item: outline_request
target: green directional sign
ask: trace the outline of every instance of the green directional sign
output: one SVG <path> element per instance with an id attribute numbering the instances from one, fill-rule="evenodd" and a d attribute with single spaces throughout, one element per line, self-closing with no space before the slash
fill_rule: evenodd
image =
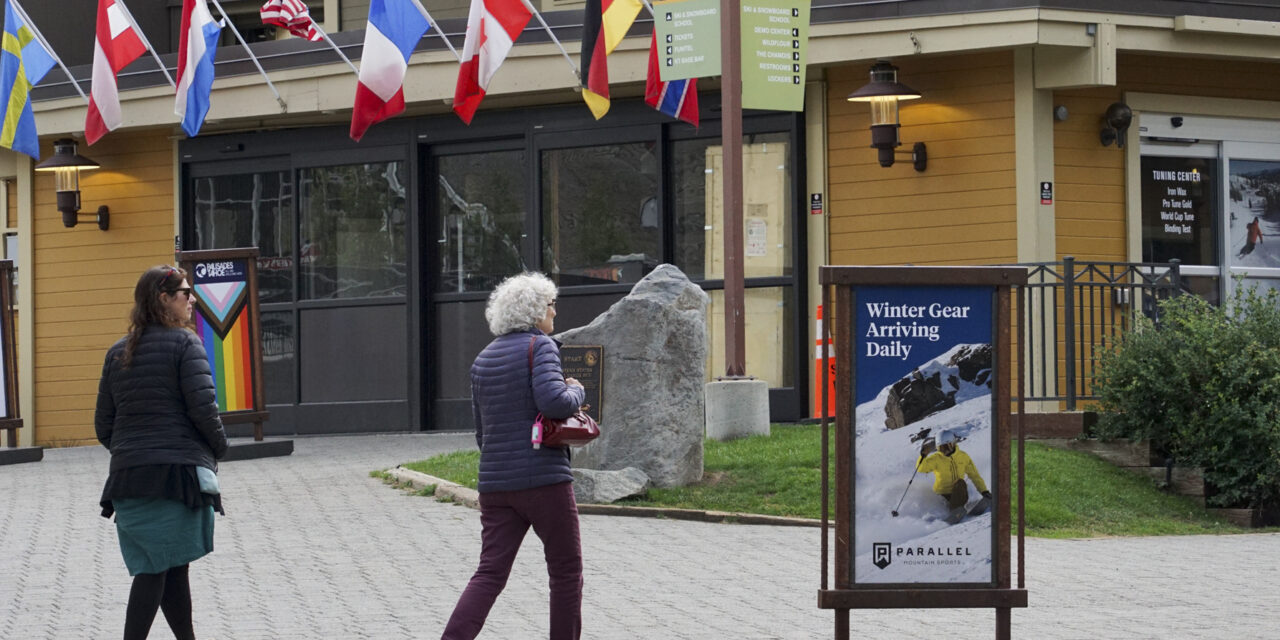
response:
<path id="1" fill-rule="evenodd" d="M 661 81 L 665 82 L 684 79 L 717 76 L 721 75 L 720 0 L 672 0 L 654 3 L 654 19 Z"/>
<path id="2" fill-rule="evenodd" d="M 807 59 L 807 43 L 810 12 L 810 0 L 742 0 L 741 30 L 742 64 L 742 108 L 791 111 L 802 111 L 804 107 L 804 93 Z"/>

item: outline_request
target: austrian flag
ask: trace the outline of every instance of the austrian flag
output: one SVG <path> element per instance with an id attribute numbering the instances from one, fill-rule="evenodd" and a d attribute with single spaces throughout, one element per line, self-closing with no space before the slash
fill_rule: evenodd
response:
<path id="1" fill-rule="evenodd" d="M 115 0 L 99 0 L 97 14 L 96 36 L 92 70 L 91 96 L 85 123 L 85 135 L 87 143 L 91 145 L 122 124 L 122 117 L 117 85 L 117 73 L 146 52 L 146 48 L 121 5 Z"/>
<path id="2" fill-rule="evenodd" d="M 417 9 L 412 0 L 371 0 L 349 135 L 354 141 L 359 141 L 371 125 L 401 113 L 405 108 L 403 87 L 408 61 L 418 42 L 431 26 L 427 19 Z"/>
<path id="3" fill-rule="evenodd" d="M 525 0 L 471 0 L 460 70 L 455 91 L 453 110 L 465 123 L 469 124 L 485 95 L 489 82 L 512 48 L 514 43 L 533 15 L 533 7 Z"/>

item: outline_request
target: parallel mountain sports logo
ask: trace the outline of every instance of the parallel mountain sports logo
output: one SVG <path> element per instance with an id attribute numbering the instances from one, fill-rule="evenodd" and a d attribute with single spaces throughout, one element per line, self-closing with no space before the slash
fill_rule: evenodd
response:
<path id="1" fill-rule="evenodd" d="M 873 564 L 883 570 L 892 563 L 892 544 L 888 542 L 878 542 L 873 544 Z"/>

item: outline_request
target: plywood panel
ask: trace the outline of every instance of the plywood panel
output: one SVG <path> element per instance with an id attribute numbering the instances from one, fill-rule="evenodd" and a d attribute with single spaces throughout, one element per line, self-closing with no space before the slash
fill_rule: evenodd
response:
<path id="1" fill-rule="evenodd" d="M 173 261 L 174 233 L 172 143 L 163 133 L 108 136 L 94 146 L 91 156 L 103 165 L 101 170 L 85 173 L 81 185 L 85 214 L 102 205 L 111 207 L 111 229 L 103 233 L 91 221 L 70 229 L 63 227 L 54 205 L 52 177 L 37 173 L 34 196 L 36 216 L 31 233 L 35 250 L 33 263 L 35 403 L 32 418 L 36 443 L 94 442 L 92 419 L 98 380 L 106 349 L 126 332 L 134 284 L 144 268 Z"/>

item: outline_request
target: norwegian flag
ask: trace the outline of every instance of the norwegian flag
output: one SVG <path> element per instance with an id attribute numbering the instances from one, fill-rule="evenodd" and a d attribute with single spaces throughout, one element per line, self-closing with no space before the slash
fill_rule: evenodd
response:
<path id="1" fill-rule="evenodd" d="M 87 143 L 92 145 L 107 133 L 121 125 L 122 119 L 117 83 L 117 73 L 148 50 L 117 0 L 99 0 L 97 13 L 96 34 L 92 71 L 91 97 L 86 116 L 85 135 Z"/>
<path id="2" fill-rule="evenodd" d="M 323 38 L 309 14 L 309 9 L 302 0 L 269 0 L 260 8 L 260 15 L 263 23 L 288 29 L 293 35 L 312 41 L 321 41 Z"/>

